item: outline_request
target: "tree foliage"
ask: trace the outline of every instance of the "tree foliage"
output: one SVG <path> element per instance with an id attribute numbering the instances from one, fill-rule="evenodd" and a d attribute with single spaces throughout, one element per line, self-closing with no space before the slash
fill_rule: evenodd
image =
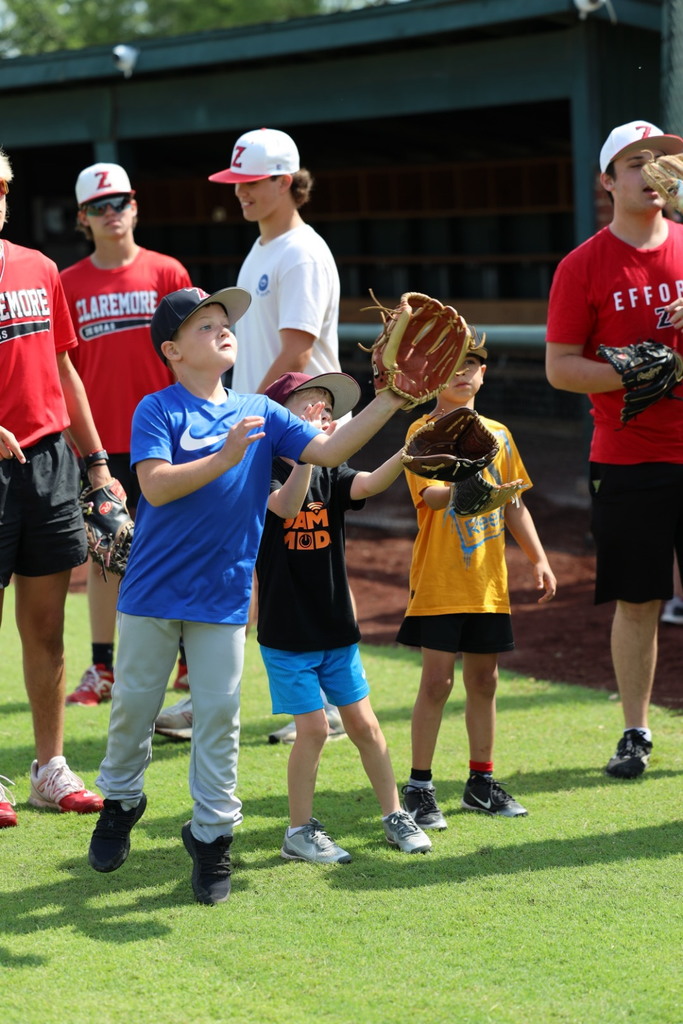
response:
<path id="1" fill-rule="evenodd" d="M 0 0 L 0 56 L 26 55 L 135 41 L 140 39 L 184 34 L 265 22 L 280 21 L 330 11 L 330 5 L 324 0 L 210 0 L 202 4 L 194 0 Z M 341 2 L 336 9 L 347 6 Z"/>

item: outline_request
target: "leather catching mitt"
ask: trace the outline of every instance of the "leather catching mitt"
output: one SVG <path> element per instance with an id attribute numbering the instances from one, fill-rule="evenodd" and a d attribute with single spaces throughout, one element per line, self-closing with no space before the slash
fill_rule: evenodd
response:
<path id="1" fill-rule="evenodd" d="M 491 463 L 499 451 L 499 443 L 475 410 L 463 407 L 440 417 L 432 417 L 410 436 L 402 450 L 401 460 L 406 469 L 420 476 L 452 483 L 470 477 Z"/>
<path id="2" fill-rule="evenodd" d="M 109 484 L 98 488 L 86 487 L 80 494 L 79 502 L 83 514 L 89 553 L 93 561 L 99 565 L 105 578 L 107 570 L 118 576 L 124 575 L 133 535 L 134 523 L 128 512 L 126 493 L 119 481 L 113 478 Z"/>
<path id="3" fill-rule="evenodd" d="M 372 295 L 383 319 L 383 329 L 371 348 L 363 350 L 372 352 L 373 385 L 376 394 L 388 389 L 406 399 L 403 408 L 408 409 L 435 397 L 449 383 L 470 350 L 477 347 L 475 336 L 462 316 L 454 309 L 422 293 L 408 292 L 403 294 L 397 308 L 390 310 L 382 307 Z"/>

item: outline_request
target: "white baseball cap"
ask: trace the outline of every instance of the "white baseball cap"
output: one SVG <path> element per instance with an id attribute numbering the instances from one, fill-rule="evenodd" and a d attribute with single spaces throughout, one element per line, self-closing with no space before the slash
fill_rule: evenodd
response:
<path id="1" fill-rule="evenodd" d="M 82 170 L 78 177 L 75 188 L 77 203 L 80 205 L 108 195 L 127 193 L 134 195 L 129 178 L 125 170 L 120 165 L 109 163 L 97 163 Z"/>
<path id="2" fill-rule="evenodd" d="M 600 152 L 600 170 L 604 173 L 609 165 L 615 158 L 623 156 L 630 152 L 637 152 L 650 148 L 666 154 L 675 154 L 683 152 L 683 138 L 676 135 L 668 135 L 663 133 L 661 129 L 648 121 L 633 121 L 615 128 L 609 134 Z"/>
<path id="3" fill-rule="evenodd" d="M 261 128 L 244 133 L 234 145 L 230 167 L 209 176 L 210 181 L 225 183 L 234 183 L 255 181 L 287 173 L 294 173 L 300 169 L 299 152 L 292 138 L 284 132 L 274 129 Z"/>

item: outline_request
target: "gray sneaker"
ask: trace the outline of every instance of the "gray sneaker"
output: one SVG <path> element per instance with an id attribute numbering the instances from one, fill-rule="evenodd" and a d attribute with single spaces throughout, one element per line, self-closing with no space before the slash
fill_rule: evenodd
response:
<path id="1" fill-rule="evenodd" d="M 296 739 L 296 722 L 292 719 L 279 729 L 269 733 L 268 740 L 269 744 L 286 743 L 293 743 Z"/>
<path id="2" fill-rule="evenodd" d="M 336 844 L 324 830 L 320 822 L 316 818 L 311 818 L 309 823 L 292 836 L 285 835 L 281 851 L 281 858 L 288 860 L 300 860 L 318 863 L 349 863 L 352 859 L 351 855 Z"/>
<path id="3" fill-rule="evenodd" d="M 402 809 L 388 816 L 383 822 L 384 831 L 388 842 L 406 853 L 425 853 L 433 847 L 429 838 L 415 822 L 409 813 Z"/>
<path id="4" fill-rule="evenodd" d="M 343 725 L 340 713 L 337 708 L 328 704 L 325 708 L 329 728 L 328 741 L 342 738 L 347 735 Z"/>
<path id="5" fill-rule="evenodd" d="M 339 711 L 334 706 L 327 706 L 325 710 L 328 722 L 329 729 L 328 740 L 333 740 L 345 737 L 347 735 L 343 725 Z M 271 744 L 283 743 L 287 744 L 294 743 L 296 739 L 296 721 L 292 719 L 279 729 L 269 734 L 268 741 Z"/>
<path id="6" fill-rule="evenodd" d="M 175 704 L 165 709 L 160 713 L 155 722 L 155 732 L 168 737 L 180 740 L 191 740 L 193 720 L 192 700 L 191 696 L 183 698 Z"/>

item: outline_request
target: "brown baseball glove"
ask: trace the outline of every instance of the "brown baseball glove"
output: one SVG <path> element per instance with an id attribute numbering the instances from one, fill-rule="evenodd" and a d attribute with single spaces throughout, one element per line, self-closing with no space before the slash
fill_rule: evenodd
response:
<path id="1" fill-rule="evenodd" d="M 664 201 L 679 212 L 683 212 L 683 155 L 664 155 L 650 160 L 641 167 L 641 174 L 646 184 L 657 192 Z"/>
<path id="2" fill-rule="evenodd" d="M 430 418 L 408 439 L 402 450 L 401 459 L 406 469 L 420 476 L 450 482 L 463 480 L 489 465 L 499 451 L 499 442 L 487 428 L 476 411 L 467 407 L 453 411 L 443 416 Z"/>
<path id="3" fill-rule="evenodd" d="M 406 399 L 403 408 L 408 409 L 435 397 L 450 381 L 462 363 L 468 351 L 478 345 L 473 333 L 462 316 L 454 309 L 422 293 L 408 292 L 402 295 L 399 305 L 393 311 L 382 307 L 370 292 L 383 319 L 383 328 L 371 349 L 364 350 L 372 352 L 373 384 L 376 394 L 389 389 Z"/>
<path id="4" fill-rule="evenodd" d="M 99 565 L 106 579 L 106 570 L 123 577 L 133 536 L 134 523 L 128 512 L 125 491 L 118 480 L 112 479 L 110 483 L 102 487 L 94 488 L 86 487 L 81 493 L 79 501 L 83 514 L 89 553 L 93 561 Z"/>

